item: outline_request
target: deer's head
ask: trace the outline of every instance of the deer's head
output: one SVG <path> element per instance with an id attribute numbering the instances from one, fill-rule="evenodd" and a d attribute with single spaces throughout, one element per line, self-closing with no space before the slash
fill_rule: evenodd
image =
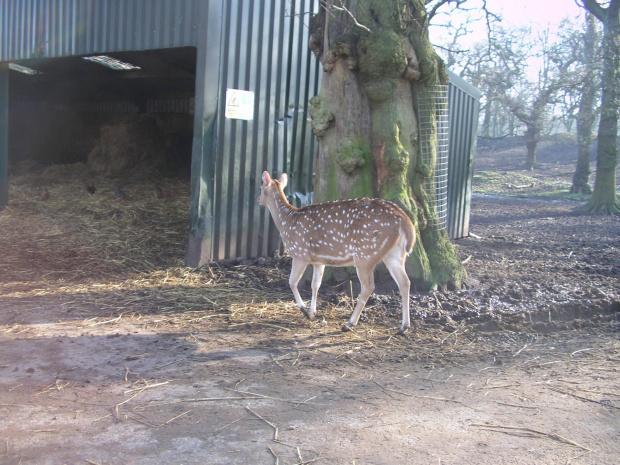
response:
<path id="1" fill-rule="evenodd" d="M 287 184 L 288 178 L 286 173 L 284 173 L 280 176 L 279 180 L 272 179 L 267 171 L 264 171 L 262 175 L 262 184 L 260 188 L 260 195 L 258 199 L 259 204 L 263 206 L 268 206 L 269 199 L 273 199 L 275 195 L 279 195 Z"/>

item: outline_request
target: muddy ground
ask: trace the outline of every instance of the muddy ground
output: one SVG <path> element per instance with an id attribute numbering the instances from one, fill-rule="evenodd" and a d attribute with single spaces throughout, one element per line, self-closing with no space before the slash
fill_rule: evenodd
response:
<path id="1" fill-rule="evenodd" d="M 33 193 L 35 177 L 11 177 L 11 203 L 0 218 L 0 464 L 484 464 L 620 464 L 620 285 L 620 218 L 575 213 L 575 201 L 506 197 L 525 190 L 508 180 L 502 196 L 473 195 L 470 237 L 455 242 L 470 277 L 466 290 L 412 294 L 412 330 L 404 337 L 394 336 L 400 323 L 398 294 L 375 295 L 355 333 L 339 332 L 351 312 L 349 290 L 326 286 L 322 289 L 318 321 L 308 323 L 297 310 L 287 284 L 287 258 L 228 262 L 190 271 L 182 267 L 187 186 L 163 200 L 179 204 L 165 214 L 147 197 L 149 186 L 137 182 L 127 188 L 129 200 L 120 204 L 104 187 L 96 195 L 71 198 L 72 212 L 56 198 L 72 195 L 84 186 L 57 178 L 50 188 L 51 199 L 43 204 Z M 519 173 L 515 161 L 524 150 L 505 142 L 490 148 L 484 142 L 475 170 L 543 178 L 563 183 L 572 174 L 571 159 L 556 163 L 541 151 L 541 171 Z M 147 218 L 169 231 L 164 246 L 146 233 L 131 236 L 121 230 Z M 172 180 L 162 186 L 171 192 Z"/>

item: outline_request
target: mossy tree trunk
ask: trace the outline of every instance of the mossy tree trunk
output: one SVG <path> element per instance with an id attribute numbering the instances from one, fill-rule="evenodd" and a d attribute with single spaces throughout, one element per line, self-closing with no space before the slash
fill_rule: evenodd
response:
<path id="1" fill-rule="evenodd" d="M 595 0 L 582 0 L 585 7 L 604 24 L 602 51 L 603 51 L 603 84 L 597 147 L 597 158 L 595 184 L 591 199 L 583 208 L 587 211 L 614 214 L 620 213 L 620 204 L 616 190 L 616 172 L 618 160 L 618 113 L 620 109 L 620 0 L 612 0 L 608 2 L 599 2 Z M 607 4 L 606 8 L 601 7 L 603 3 Z"/>
<path id="2" fill-rule="evenodd" d="M 574 172 L 570 193 L 579 194 L 591 194 L 592 190 L 589 184 L 589 180 L 591 172 L 590 167 L 590 153 L 593 135 L 593 130 L 595 119 L 594 104 L 596 88 L 592 86 L 583 89 L 577 117 L 577 132 L 578 156 L 575 173 Z"/>
<path id="3" fill-rule="evenodd" d="M 319 14 L 312 19 L 310 47 L 322 64 L 324 72 L 320 94 L 311 100 L 311 113 L 314 131 L 319 140 L 319 147 L 316 174 L 315 202 L 366 196 L 386 198 L 400 205 L 414 221 L 419 239 L 408 263 L 408 273 L 418 288 L 431 288 L 447 286 L 460 287 L 466 274 L 445 231 L 432 231 L 427 226 L 435 213 L 433 208 L 434 192 L 426 192 L 424 184 L 434 173 L 434 157 L 425 163 L 421 158 L 416 99 L 430 86 L 448 83 L 448 77 L 442 62 L 436 54 L 428 38 L 428 21 L 423 0 L 331 0 L 324 3 Z"/>
<path id="4" fill-rule="evenodd" d="M 537 158 L 536 151 L 538 142 L 539 143 L 541 135 L 541 128 L 537 124 L 533 123 L 526 123 L 525 139 L 527 151 L 526 159 L 524 165 L 525 169 L 533 170 L 537 164 Z"/>
<path id="5" fill-rule="evenodd" d="M 597 71 L 595 67 L 597 40 L 600 42 L 597 32 L 594 15 L 588 14 L 586 20 L 586 31 L 583 37 L 583 55 L 582 60 L 586 68 L 582 86 L 581 84 L 577 120 L 577 130 L 578 158 L 570 192 L 577 194 L 591 194 L 592 190 L 589 183 L 590 173 L 590 154 L 593 135 L 593 130 L 596 119 L 596 113 L 595 108 L 597 89 L 600 82 L 597 78 Z"/>

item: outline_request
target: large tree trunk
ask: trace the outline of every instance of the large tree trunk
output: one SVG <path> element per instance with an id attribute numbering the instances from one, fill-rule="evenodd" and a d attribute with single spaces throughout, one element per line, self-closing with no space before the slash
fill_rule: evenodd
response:
<path id="1" fill-rule="evenodd" d="M 497 114 L 496 110 L 494 90 L 491 88 L 486 96 L 486 104 L 484 110 L 484 116 L 481 128 L 481 134 L 485 137 L 496 137 L 497 135 L 495 125 L 492 130 L 492 125 L 496 122 L 497 118 Z"/>
<path id="2" fill-rule="evenodd" d="M 582 117 L 581 110 L 582 105 L 586 105 L 584 99 L 588 98 L 584 90 L 578 118 L 577 130 L 578 156 L 575 173 L 574 172 L 570 193 L 579 194 L 591 194 L 592 192 L 589 182 L 591 172 L 590 167 L 590 154 L 592 139 L 592 130 L 594 122 L 594 118 L 590 121 Z M 592 115 L 594 110 L 591 106 L 590 110 Z"/>
<path id="3" fill-rule="evenodd" d="M 595 110 L 594 106 L 596 98 L 597 86 L 596 72 L 593 65 L 597 37 L 595 19 L 593 15 L 587 15 L 586 22 L 586 31 L 584 39 L 584 61 L 587 67 L 584 81 L 582 86 L 577 117 L 577 128 L 578 158 L 570 192 L 577 194 L 591 194 L 592 190 L 589 184 L 590 170 L 590 153 L 593 134 L 593 129 L 595 121 Z"/>
<path id="4" fill-rule="evenodd" d="M 536 153 L 537 145 L 540 140 L 540 135 L 541 131 L 539 127 L 534 124 L 526 123 L 525 142 L 526 142 L 527 154 L 524 166 L 525 169 L 532 170 L 536 167 L 537 163 L 537 158 Z"/>
<path id="5" fill-rule="evenodd" d="M 348 1 L 332 0 L 324 3 L 320 13 L 312 19 L 310 46 L 323 65 L 324 72 L 320 94 L 311 100 L 311 113 L 314 131 L 319 140 L 315 193 L 316 202 L 365 196 L 386 198 L 400 205 L 415 223 L 420 239 L 408 260 L 408 272 L 417 287 L 460 286 L 466 275 L 445 230 L 433 231 L 427 227 L 435 212 L 433 208 L 434 192 L 426 192 L 424 184 L 434 172 L 433 158 L 428 165 L 421 160 L 416 101 L 429 86 L 448 83 L 447 72 L 428 39 L 428 24 L 424 3 L 420 0 L 392 0 Z"/>
<path id="6" fill-rule="evenodd" d="M 587 68 L 581 92 L 577 120 L 578 158 L 570 192 L 577 194 L 591 194 L 592 190 L 589 184 L 590 170 L 590 154 L 595 118 L 595 104 L 598 81 L 594 63 L 596 46 L 599 39 L 596 27 L 596 18 L 589 13 L 586 18 L 586 32 L 584 36 L 584 53 L 583 60 Z"/>
<path id="7" fill-rule="evenodd" d="M 595 184 L 591 199 L 583 208 L 587 211 L 614 214 L 620 213 L 620 203 L 617 196 L 616 187 L 616 174 L 618 154 L 618 115 L 620 100 L 620 0 L 612 0 L 604 10 L 598 5 L 588 1 L 584 2 L 589 11 L 602 20 L 604 25 L 603 48 L 603 83 L 600 120 L 597 144 L 597 158 Z"/>

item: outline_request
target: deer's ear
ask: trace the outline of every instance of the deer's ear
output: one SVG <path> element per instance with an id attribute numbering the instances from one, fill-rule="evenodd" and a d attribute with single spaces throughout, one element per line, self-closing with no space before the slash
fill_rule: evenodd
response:
<path id="1" fill-rule="evenodd" d="M 268 172 L 266 171 L 264 171 L 262 175 L 262 180 L 265 185 L 270 185 L 272 180 Z"/>
<path id="2" fill-rule="evenodd" d="M 288 181 L 288 177 L 286 173 L 282 173 L 284 174 L 281 174 L 279 181 L 281 183 L 281 187 L 284 189 L 286 186 Z"/>

